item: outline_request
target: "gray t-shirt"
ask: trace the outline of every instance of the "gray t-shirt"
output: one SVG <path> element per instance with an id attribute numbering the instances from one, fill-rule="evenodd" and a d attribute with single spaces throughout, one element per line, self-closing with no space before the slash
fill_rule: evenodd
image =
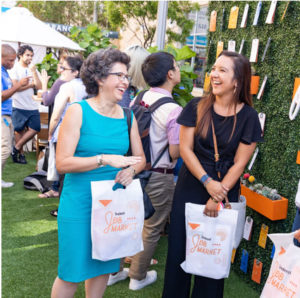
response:
<path id="1" fill-rule="evenodd" d="M 32 96 L 34 95 L 34 88 L 30 88 L 23 91 L 14 93 L 12 97 L 13 101 L 13 107 L 16 108 L 26 110 L 37 110 L 38 108 L 38 104 L 37 102 L 33 100 Z M 32 76 L 32 74 L 28 67 L 26 68 L 21 66 L 19 62 L 16 62 L 14 66 L 10 71 L 9 69 L 9 74 L 12 80 L 14 80 L 18 81 L 23 78 L 28 76 Z M 38 73 L 38 74 L 40 78 L 40 74 Z"/>

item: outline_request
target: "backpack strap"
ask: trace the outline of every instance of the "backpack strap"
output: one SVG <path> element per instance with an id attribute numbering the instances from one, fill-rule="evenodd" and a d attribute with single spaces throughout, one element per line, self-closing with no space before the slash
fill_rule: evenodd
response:
<path id="1" fill-rule="evenodd" d="M 125 156 L 130 156 L 132 154 L 131 149 L 130 135 L 131 127 L 131 110 L 129 108 L 125 108 L 123 107 L 124 112 L 127 118 L 127 123 L 129 139 L 129 147 L 127 152 Z M 156 165 L 168 148 L 169 146 L 169 144 L 167 144 L 161 153 L 154 162 L 152 166 L 152 168 Z"/>
<path id="2" fill-rule="evenodd" d="M 142 99 L 144 95 L 148 90 L 144 90 L 140 92 L 137 96 L 134 102 L 134 104 L 139 104 Z"/>
<path id="3" fill-rule="evenodd" d="M 173 98 L 169 97 L 165 97 L 161 98 L 154 103 L 149 107 L 150 113 L 152 113 L 158 108 L 162 105 L 166 104 L 167 103 L 173 103 L 177 104 Z"/>
<path id="4" fill-rule="evenodd" d="M 129 139 L 129 146 L 128 150 L 126 154 L 126 156 L 130 156 L 131 154 L 131 144 L 130 140 L 131 124 L 131 110 L 129 108 L 123 107 L 123 110 L 126 116 L 127 120 L 128 133 Z"/>

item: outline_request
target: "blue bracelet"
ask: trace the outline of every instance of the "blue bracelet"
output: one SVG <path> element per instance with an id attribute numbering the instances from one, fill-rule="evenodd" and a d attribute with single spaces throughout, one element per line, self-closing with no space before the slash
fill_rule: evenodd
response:
<path id="1" fill-rule="evenodd" d="M 200 178 L 200 182 L 203 184 L 204 184 L 206 180 L 210 178 L 211 177 L 206 174 L 204 175 Z"/>

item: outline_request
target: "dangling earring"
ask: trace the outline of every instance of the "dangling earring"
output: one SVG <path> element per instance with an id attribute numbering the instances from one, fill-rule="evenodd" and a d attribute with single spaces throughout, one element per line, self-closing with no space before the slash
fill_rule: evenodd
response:
<path id="1" fill-rule="evenodd" d="M 237 86 L 235 86 L 234 90 L 234 94 L 235 94 L 237 90 Z"/>

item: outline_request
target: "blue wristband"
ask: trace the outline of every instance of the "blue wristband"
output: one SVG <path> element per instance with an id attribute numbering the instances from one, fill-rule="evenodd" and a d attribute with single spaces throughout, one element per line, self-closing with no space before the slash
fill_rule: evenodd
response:
<path id="1" fill-rule="evenodd" d="M 200 178 L 200 182 L 203 184 L 204 184 L 206 180 L 210 178 L 211 177 L 206 174 L 204 175 Z"/>

